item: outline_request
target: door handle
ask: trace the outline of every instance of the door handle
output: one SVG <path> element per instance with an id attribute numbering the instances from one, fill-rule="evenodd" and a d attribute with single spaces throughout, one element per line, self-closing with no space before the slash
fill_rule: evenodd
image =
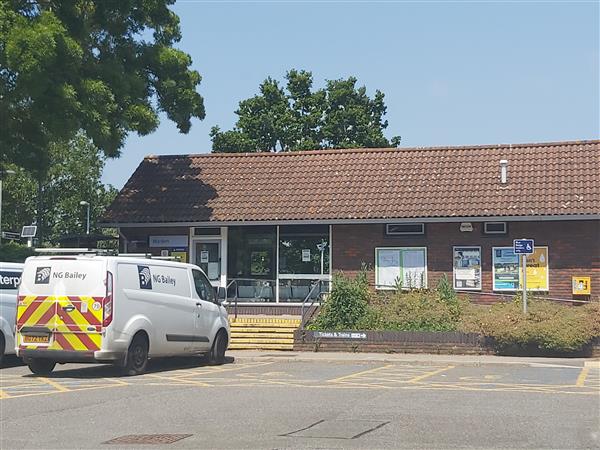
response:
<path id="1" fill-rule="evenodd" d="M 200 302 L 196 302 L 196 306 L 201 307 L 202 307 L 202 304 Z"/>

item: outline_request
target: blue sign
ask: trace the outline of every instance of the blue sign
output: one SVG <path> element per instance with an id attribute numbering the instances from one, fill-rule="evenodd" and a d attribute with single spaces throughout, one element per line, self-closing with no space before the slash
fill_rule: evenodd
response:
<path id="1" fill-rule="evenodd" d="M 516 239 L 513 241 L 514 251 L 515 254 L 534 254 L 534 239 Z"/>

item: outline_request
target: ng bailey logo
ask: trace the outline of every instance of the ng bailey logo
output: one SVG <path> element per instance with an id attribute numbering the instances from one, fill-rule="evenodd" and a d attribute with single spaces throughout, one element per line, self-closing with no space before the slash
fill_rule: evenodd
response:
<path id="1" fill-rule="evenodd" d="M 139 277 L 140 289 L 152 289 L 152 282 L 150 270 L 148 266 L 142 266 L 138 265 L 138 273 Z"/>
<path id="2" fill-rule="evenodd" d="M 34 284 L 49 284 L 50 277 L 51 273 L 51 267 L 37 267 L 36 270 L 35 280 Z"/>

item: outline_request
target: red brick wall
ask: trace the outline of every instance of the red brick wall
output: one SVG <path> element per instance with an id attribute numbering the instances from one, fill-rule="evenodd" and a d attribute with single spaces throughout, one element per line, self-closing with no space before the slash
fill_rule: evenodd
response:
<path id="1" fill-rule="evenodd" d="M 592 298 L 600 298 L 600 221 L 563 221 L 509 222 L 507 235 L 483 235 L 483 223 L 473 223 L 473 232 L 463 232 L 459 230 L 460 223 L 427 223 L 424 236 L 389 236 L 385 234 L 385 224 L 345 225 L 333 225 L 332 230 L 332 270 L 355 274 L 360 268 L 362 263 L 366 263 L 370 268 L 369 272 L 370 280 L 374 284 L 374 271 L 375 247 L 416 246 L 427 246 L 428 280 L 429 287 L 434 287 L 444 272 L 452 281 L 452 270 L 453 246 L 462 245 L 482 246 L 482 292 L 492 292 L 492 246 L 512 246 L 513 239 L 525 237 L 535 239 L 536 246 L 548 246 L 550 272 L 549 277 L 550 290 L 548 296 L 567 299 L 574 299 L 571 288 L 571 276 L 592 276 Z M 496 297 L 487 296 L 476 294 L 472 299 L 481 302 L 493 301 Z"/>

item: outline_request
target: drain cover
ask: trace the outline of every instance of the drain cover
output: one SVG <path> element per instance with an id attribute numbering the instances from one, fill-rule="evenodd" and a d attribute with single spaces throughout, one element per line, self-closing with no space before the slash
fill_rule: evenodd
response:
<path id="1" fill-rule="evenodd" d="M 282 435 L 292 437 L 315 438 L 344 439 L 355 439 L 382 427 L 390 422 L 385 422 L 366 420 L 321 420 L 307 427 Z"/>
<path id="2" fill-rule="evenodd" d="M 156 445 L 165 444 L 170 444 L 193 435 L 190 434 L 141 434 L 139 435 L 129 435 L 123 436 L 104 442 L 104 444 L 158 444 Z"/>

